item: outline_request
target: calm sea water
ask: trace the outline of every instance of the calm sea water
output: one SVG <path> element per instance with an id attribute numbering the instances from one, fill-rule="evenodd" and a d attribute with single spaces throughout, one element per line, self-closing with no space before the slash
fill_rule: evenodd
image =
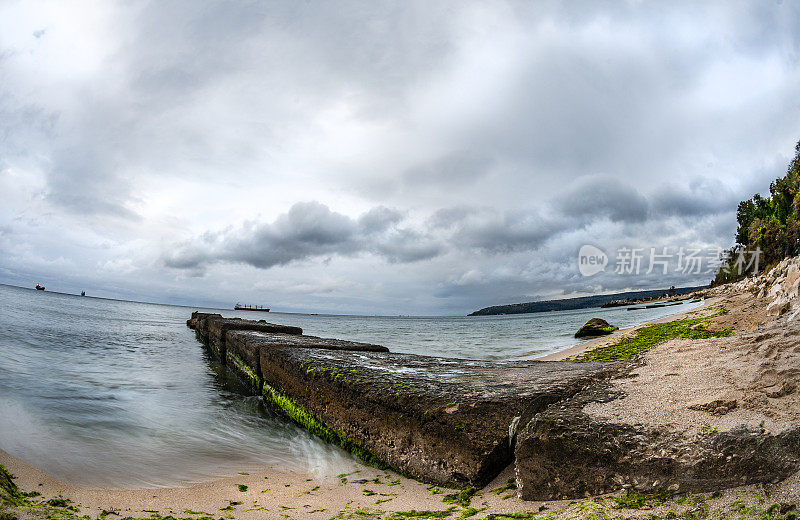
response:
<path id="1" fill-rule="evenodd" d="M 319 474 L 338 473 L 352 468 L 353 460 L 340 450 L 327 445 L 266 409 L 258 397 L 247 396 L 244 388 L 207 354 L 184 323 L 195 308 L 116 301 L 30 290 L 0 285 L 0 448 L 71 483 L 86 486 L 143 487 L 177 485 L 270 466 Z M 600 317 L 623 328 L 686 310 L 698 304 L 686 305 L 632 312 L 621 309 L 600 309 L 489 317 L 365 317 L 222 311 L 225 316 L 239 316 L 301 326 L 307 334 L 380 343 L 394 351 L 477 359 L 529 359 L 576 344 L 571 334 L 590 317 Z"/>

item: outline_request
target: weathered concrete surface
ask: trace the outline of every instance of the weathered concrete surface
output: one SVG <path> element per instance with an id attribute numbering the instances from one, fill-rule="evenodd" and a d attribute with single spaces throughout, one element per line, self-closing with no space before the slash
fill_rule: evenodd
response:
<path id="1" fill-rule="evenodd" d="M 626 487 L 649 492 L 710 491 L 759 482 L 777 482 L 800 470 L 800 427 L 794 427 L 775 434 L 762 429 L 743 426 L 724 431 L 709 429 L 698 434 L 689 434 L 683 429 L 617 423 L 588 415 L 583 410 L 589 403 L 608 402 L 624 398 L 624 394 L 615 390 L 608 381 L 601 381 L 572 397 L 554 405 L 536 416 L 520 433 L 516 446 L 516 476 L 519 497 L 529 500 L 544 500 L 574 498 L 607 493 Z"/>
<path id="2" fill-rule="evenodd" d="M 288 397 L 295 406 L 347 439 L 398 470 L 434 484 L 459 487 L 485 484 L 512 460 L 516 424 L 523 424 L 549 404 L 574 394 L 592 382 L 607 376 L 620 366 L 614 363 L 528 362 L 488 362 L 450 359 L 404 354 L 326 350 L 275 346 L 261 349 L 260 369 L 264 382 L 264 395 L 269 399 Z"/>
<path id="3" fill-rule="evenodd" d="M 196 333 L 202 341 L 207 342 L 208 338 L 208 319 L 222 319 L 222 315 L 215 313 L 203 313 L 196 311 L 192 313 L 191 318 L 187 322 L 188 327 L 195 330 Z"/>
<path id="4" fill-rule="evenodd" d="M 303 336 L 300 329 L 250 320 L 228 319 L 216 314 L 194 313 L 187 325 L 254 389 L 291 418 L 324 439 L 341 445 L 368 460 L 379 461 L 422 480 L 445 486 L 483 485 L 516 457 L 517 486 L 522 499 L 547 500 L 597 495 L 629 487 L 646 492 L 703 491 L 780 480 L 800 470 L 800 425 L 793 419 L 780 429 L 749 426 L 686 429 L 666 422 L 632 419 L 643 407 L 638 404 L 621 415 L 608 412 L 625 410 L 643 390 L 637 367 L 650 366 L 641 359 L 607 363 L 539 362 L 486 362 L 389 353 L 383 346 Z M 796 344 L 790 331 L 783 334 L 762 335 L 750 342 L 742 335 L 746 353 L 760 349 L 796 352 Z M 764 399 L 783 400 L 796 388 L 785 384 L 778 390 L 765 383 Z M 728 401 L 724 411 L 719 405 L 693 413 L 726 413 L 727 420 L 740 411 Z M 760 365 L 769 377 L 773 370 L 762 359 Z M 787 375 L 795 374 L 796 363 L 788 363 Z M 779 346 L 768 342 L 772 336 L 782 340 Z"/>
<path id="5" fill-rule="evenodd" d="M 227 331 L 225 343 L 226 347 L 226 363 L 237 371 L 247 381 L 252 385 L 257 393 L 261 394 L 261 372 L 260 353 L 262 349 L 280 347 L 309 348 L 335 350 L 385 352 L 390 351 L 386 347 L 372 344 L 302 335 L 265 332 L 258 330 L 243 330 L 236 328 Z"/>
<path id="6" fill-rule="evenodd" d="M 241 331 L 245 330 L 272 333 L 279 333 L 289 335 L 298 335 L 302 334 L 302 329 L 298 327 L 280 325 L 269 323 L 263 320 L 256 321 L 252 320 L 246 320 L 239 318 L 224 318 L 210 317 L 205 320 L 208 330 L 207 339 L 209 348 L 225 362 L 227 359 L 226 340 L 228 331 L 234 330 Z"/>

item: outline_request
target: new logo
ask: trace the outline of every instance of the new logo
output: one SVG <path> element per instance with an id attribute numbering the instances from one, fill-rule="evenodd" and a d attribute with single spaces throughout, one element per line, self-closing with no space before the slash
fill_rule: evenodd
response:
<path id="1" fill-rule="evenodd" d="M 578 266 L 580 274 L 586 277 L 592 276 L 604 270 L 608 263 L 608 256 L 604 251 L 597 247 L 592 245 L 586 244 L 581 247 L 578 254 Z"/>

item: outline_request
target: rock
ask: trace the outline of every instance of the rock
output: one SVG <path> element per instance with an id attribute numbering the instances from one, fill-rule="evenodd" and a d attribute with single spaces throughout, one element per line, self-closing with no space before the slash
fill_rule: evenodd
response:
<path id="1" fill-rule="evenodd" d="M 541 412 L 520 432 L 516 447 L 516 475 L 519 496 L 527 500 L 553 500 L 604 494 L 624 488 L 631 488 L 641 492 L 658 492 L 681 491 L 702 492 L 755 483 L 766 483 L 787 477 L 800 469 L 800 454 L 797 447 L 800 442 L 800 427 L 796 426 L 774 435 L 762 429 L 742 426 L 727 430 L 708 429 L 699 434 L 691 434 L 678 425 L 672 428 L 616 423 L 604 418 L 591 416 L 582 411 L 591 402 L 606 402 L 624 398 L 624 394 L 614 390 L 608 382 L 598 382 L 586 390 Z"/>
<path id="2" fill-rule="evenodd" d="M 767 306 L 766 312 L 767 316 L 780 316 L 787 312 L 791 307 L 791 301 L 788 297 L 780 296 Z"/>
<path id="3" fill-rule="evenodd" d="M 687 408 L 693 410 L 706 412 L 716 416 L 722 416 L 737 408 L 737 400 L 715 400 L 708 403 L 691 405 Z"/>
<path id="4" fill-rule="evenodd" d="M 789 296 L 791 298 L 796 298 L 798 295 L 798 287 L 800 287 L 800 272 L 794 272 L 787 275 L 786 281 L 784 285 L 785 291 Z"/>
<path id="5" fill-rule="evenodd" d="M 605 320 L 598 318 L 592 318 L 574 334 L 576 338 L 599 336 L 610 334 L 618 329 L 618 327 L 610 324 Z"/>
<path id="6" fill-rule="evenodd" d="M 537 362 L 494 362 L 451 359 L 405 354 L 270 347 L 261 349 L 260 365 L 264 382 L 263 396 L 287 415 L 321 437 L 369 458 L 373 457 L 406 474 L 433 484 L 452 487 L 481 486 L 487 483 L 512 461 L 517 424 L 524 424 L 548 405 L 575 393 L 592 381 L 606 377 L 620 366 L 616 363 Z"/>
<path id="7" fill-rule="evenodd" d="M 777 297 L 778 296 L 784 292 L 783 285 L 781 284 L 781 280 L 777 280 L 773 285 L 768 292 L 768 297 L 773 298 Z"/>
<path id="8" fill-rule="evenodd" d="M 782 385 L 778 390 L 769 392 L 765 392 L 767 397 L 777 399 L 792 394 L 796 389 L 796 383 L 789 381 L 785 381 Z"/>

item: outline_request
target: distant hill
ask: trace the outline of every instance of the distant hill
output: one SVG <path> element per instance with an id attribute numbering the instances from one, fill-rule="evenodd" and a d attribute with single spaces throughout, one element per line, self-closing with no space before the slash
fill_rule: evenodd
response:
<path id="1" fill-rule="evenodd" d="M 657 290 L 634 291 L 611 294 L 552 300 L 539 301 L 487 307 L 468 314 L 472 316 L 530 313 L 564 310 L 570 310 L 594 307 L 599 307 L 606 303 L 616 300 L 633 299 L 641 299 L 657 297 L 666 293 L 667 289 Z M 706 286 L 677 288 L 675 294 L 682 294 L 706 288 Z"/>

